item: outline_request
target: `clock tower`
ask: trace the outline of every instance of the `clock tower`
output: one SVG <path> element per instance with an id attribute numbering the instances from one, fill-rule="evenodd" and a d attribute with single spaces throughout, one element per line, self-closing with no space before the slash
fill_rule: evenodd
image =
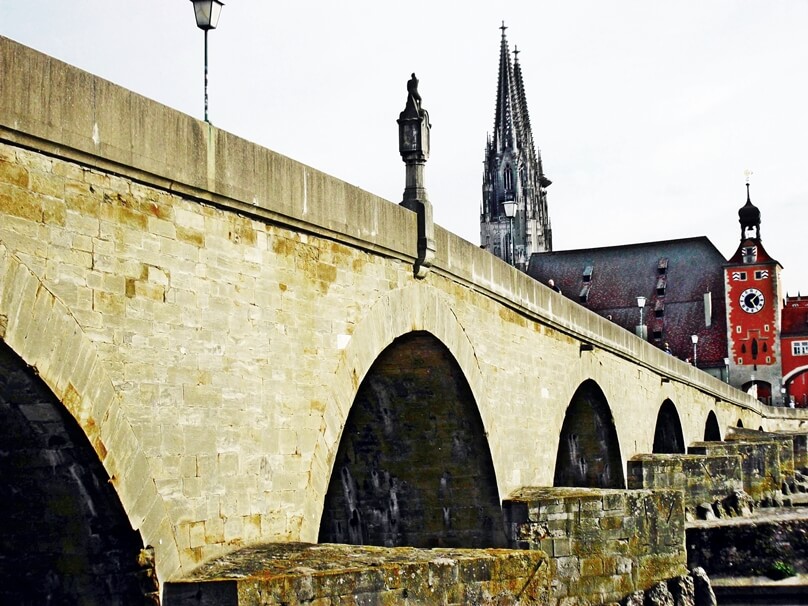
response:
<path id="1" fill-rule="evenodd" d="M 782 377 L 782 365 L 780 343 L 781 297 L 780 264 L 768 255 L 762 245 L 760 234 L 760 210 L 752 204 L 747 183 L 747 202 L 738 212 L 741 229 L 741 241 L 737 250 L 724 267 L 724 275 L 728 338 L 729 382 L 736 387 L 753 394 L 761 400 L 772 405 L 782 405 L 781 387 Z"/>

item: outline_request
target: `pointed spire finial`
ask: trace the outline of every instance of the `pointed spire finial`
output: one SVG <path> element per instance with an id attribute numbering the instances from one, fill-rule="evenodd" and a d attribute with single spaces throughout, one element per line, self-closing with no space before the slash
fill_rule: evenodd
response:
<path id="1" fill-rule="evenodd" d="M 507 29 L 507 25 L 506 27 L 503 19 L 501 27 L 500 28 L 502 31 L 502 37 L 504 40 L 505 36 L 505 30 Z"/>

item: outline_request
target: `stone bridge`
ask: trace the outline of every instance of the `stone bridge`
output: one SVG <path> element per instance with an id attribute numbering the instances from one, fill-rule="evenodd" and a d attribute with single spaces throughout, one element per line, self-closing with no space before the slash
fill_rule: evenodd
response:
<path id="1" fill-rule="evenodd" d="M 77 552 L 102 537 L 115 537 L 116 545 L 151 546 L 142 556 L 163 581 L 180 578 L 204 561 L 253 543 L 319 542 L 454 548 L 504 546 L 501 502 L 525 487 L 626 488 L 626 463 L 638 454 L 683 451 L 690 443 L 723 438 L 730 426 L 774 430 L 800 427 L 799 411 L 770 408 L 656 348 L 522 274 L 476 246 L 435 226 L 435 259 L 424 279 L 414 276 L 418 232 L 415 213 L 313 169 L 0 37 L 0 413 L 3 419 L 2 472 L 9 479 L 3 505 L 20 529 L 14 547 L 34 564 L 34 536 Z M 64 538 L 80 518 L 90 530 Z"/>

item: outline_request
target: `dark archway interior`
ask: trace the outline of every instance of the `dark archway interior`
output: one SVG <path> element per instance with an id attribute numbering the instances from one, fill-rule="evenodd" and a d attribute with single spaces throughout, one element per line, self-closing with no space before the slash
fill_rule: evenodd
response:
<path id="1" fill-rule="evenodd" d="M 743 423 L 741 419 L 738 419 L 736 426 L 740 428 L 742 428 L 744 427 Z"/>
<path id="2" fill-rule="evenodd" d="M 654 437 L 653 453 L 658 454 L 684 454 L 686 451 L 680 419 L 674 404 L 669 399 L 665 401 L 660 408 L 657 419 Z"/>
<path id="3" fill-rule="evenodd" d="M 107 475 L 83 432 L 45 385 L 4 342 L 0 341 L 0 518 L 3 522 L 0 537 L 0 603 L 17 605 L 78 604 L 93 606 L 153 604 L 145 595 L 156 590 L 153 562 L 149 561 L 139 536 L 131 527 Z"/>
<path id="4" fill-rule="evenodd" d="M 554 476 L 554 487 L 626 488 L 619 444 L 612 415 L 606 399 L 599 387 L 592 381 L 586 381 L 577 389 L 567 410 L 560 437 Z"/>
<path id="5" fill-rule="evenodd" d="M 704 441 L 722 441 L 720 430 L 716 415 L 712 410 L 708 414 L 705 424 Z"/>
<path id="6" fill-rule="evenodd" d="M 393 546 L 433 547 L 438 546 L 479 548 L 505 545 L 504 527 L 495 474 L 485 431 L 469 385 L 452 355 L 434 336 L 424 332 L 415 332 L 398 338 L 379 356 L 360 386 L 346 423 L 336 457 L 326 498 L 319 533 L 319 542 Z"/>

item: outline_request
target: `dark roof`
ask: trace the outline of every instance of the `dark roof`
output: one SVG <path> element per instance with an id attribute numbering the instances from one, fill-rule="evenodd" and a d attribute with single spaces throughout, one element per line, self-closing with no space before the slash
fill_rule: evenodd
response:
<path id="1" fill-rule="evenodd" d="M 756 248 L 756 257 L 754 263 L 765 264 L 775 264 L 779 265 L 779 262 L 774 259 L 767 253 L 762 244 L 762 241 L 758 238 L 747 238 L 742 240 L 738 248 L 732 257 L 729 259 L 728 264 L 744 264 L 744 257 L 743 253 L 744 249 L 752 247 Z"/>
<path id="2" fill-rule="evenodd" d="M 682 239 L 577 250 L 537 253 L 531 256 L 527 274 L 544 283 L 552 278 L 564 295 L 633 332 L 639 321 L 638 296 L 645 296 L 647 301 L 643 313 L 650 341 L 662 346 L 667 341 L 677 357 L 686 358 L 692 356 L 691 334 L 699 335 L 698 351 L 699 365 L 723 367 L 727 344 L 723 270 L 726 260 L 709 240 L 704 236 Z M 705 326 L 704 295 L 711 292 L 712 318 L 710 327 Z"/>

